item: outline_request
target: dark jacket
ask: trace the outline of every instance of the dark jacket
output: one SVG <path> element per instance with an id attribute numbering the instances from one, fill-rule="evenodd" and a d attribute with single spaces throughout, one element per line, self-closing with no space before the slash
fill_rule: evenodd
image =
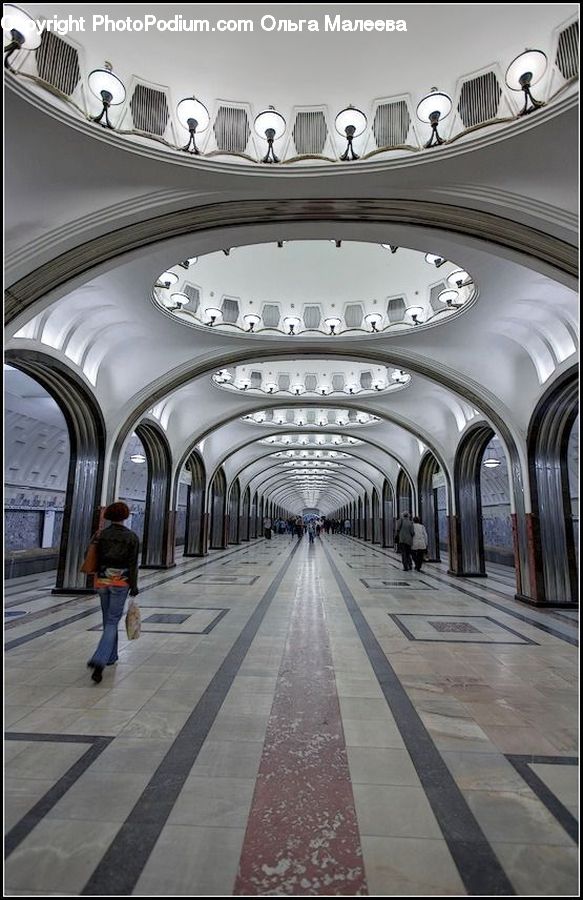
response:
<path id="1" fill-rule="evenodd" d="M 400 518 L 396 524 L 396 532 L 397 542 L 400 544 L 404 544 L 411 545 L 413 540 L 414 532 L 413 522 L 408 518 Z"/>
<path id="2" fill-rule="evenodd" d="M 113 523 L 100 532 L 96 539 L 98 559 L 98 567 L 95 583 L 96 587 L 117 586 L 129 586 L 130 589 L 137 590 L 138 568 L 139 540 L 135 533 L 119 523 Z"/>

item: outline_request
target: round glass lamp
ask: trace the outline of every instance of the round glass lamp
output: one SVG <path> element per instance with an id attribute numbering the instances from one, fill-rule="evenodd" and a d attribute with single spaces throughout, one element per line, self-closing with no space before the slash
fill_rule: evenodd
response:
<path id="1" fill-rule="evenodd" d="M 259 136 L 267 141 L 268 145 L 267 155 L 261 161 L 265 163 L 275 163 L 279 162 L 279 158 L 275 156 L 273 147 L 274 141 L 282 137 L 286 129 L 286 123 L 285 119 L 281 114 L 277 112 L 273 106 L 269 106 L 267 109 L 258 114 L 254 121 L 254 129 Z"/>
<path id="2" fill-rule="evenodd" d="M 261 317 L 256 314 L 247 314 L 244 316 L 244 320 L 249 327 L 249 332 L 253 332 L 255 328 L 261 321 Z"/>
<path id="3" fill-rule="evenodd" d="M 337 334 L 340 328 L 342 323 L 340 318 L 336 317 L 329 317 L 324 320 L 324 324 L 329 328 L 329 333 L 332 335 Z"/>
<path id="4" fill-rule="evenodd" d="M 453 307 L 461 305 L 459 301 L 459 292 L 454 289 L 448 289 L 441 292 L 438 296 L 438 300 L 443 303 L 449 307 Z"/>
<path id="5" fill-rule="evenodd" d="M 91 92 L 102 102 L 103 106 L 101 113 L 92 119 L 95 123 L 100 123 L 103 127 L 114 128 L 109 119 L 109 110 L 111 106 L 117 106 L 124 102 L 126 95 L 125 87 L 122 81 L 114 74 L 110 63 L 106 62 L 103 68 L 93 70 L 88 77 L 88 85 Z"/>
<path id="6" fill-rule="evenodd" d="M 195 96 L 182 99 L 177 105 L 176 110 L 178 120 L 181 126 L 189 131 L 189 141 L 181 150 L 197 155 L 200 153 L 196 145 L 196 134 L 203 132 L 207 129 L 210 123 L 210 117 L 207 107 L 199 100 Z"/>
<path id="7" fill-rule="evenodd" d="M 430 139 L 425 145 L 426 148 L 444 143 L 444 141 L 438 134 L 438 126 L 440 122 L 448 116 L 452 108 L 452 100 L 446 93 L 438 91 L 438 89 L 434 87 L 419 103 L 416 110 L 418 118 L 423 122 L 430 124 L 432 129 L 432 133 Z"/>
<path id="8" fill-rule="evenodd" d="M 424 307 L 420 306 L 411 306 L 406 309 L 406 313 L 408 314 L 414 325 L 418 325 L 423 323 L 425 315 Z"/>
<path id="9" fill-rule="evenodd" d="M 208 307 L 205 309 L 205 313 L 208 318 L 207 325 L 212 326 L 217 322 L 221 320 L 223 315 L 221 310 L 217 308 L 212 307 Z"/>
<path id="10" fill-rule="evenodd" d="M 370 325 L 372 331 L 376 333 L 378 330 L 384 316 L 380 313 L 372 313 L 365 316 L 365 322 Z"/>
<path id="11" fill-rule="evenodd" d="M 296 334 L 299 329 L 301 325 L 301 319 L 296 316 L 286 316 L 283 321 L 284 326 L 288 329 L 288 333 L 291 335 Z"/>
<path id="12" fill-rule="evenodd" d="M 337 132 L 347 139 L 347 144 L 346 149 L 340 158 L 343 162 L 349 159 L 355 160 L 360 157 L 354 152 L 353 145 L 353 139 L 361 135 L 365 130 L 367 126 L 367 116 L 360 110 L 350 105 L 335 116 L 335 128 Z"/>
<path id="13" fill-rule="evenodd" d="M 186 305 L 190 302 L 190 298 L 185 294 L 181 292 L 171 293 L 171 300 L 174 301 L 175 305 L 179 307 L 182 307 Z"/>
<path id="14" fill-rule="evenodd" d="M 11 4 L 5 4 L 3 8 L 3 27 L 5 44 L 4 49 L 5 56 L 3 65 L 8 69 L 12 69 L 8 61 L 15 51 L 22 49 L 29 50 L 37 49 L 41 43 L 41 34 L 34 19 L 21 8 Z"/>
<path id="15" fill-rule="evenodd" d="M 547 68 L 548 61 L 545 53 L 539 50 L 527 49 L 510 63 L 505 76 L 506 83 L 512 91 L 524 91 L 525 99 L 524 106 L 519 115 L 523 115 L 541 107 L 543 103 L 534 99 L 531 92 L 531 87 L 539 82 L 544 75 Z"/>
<path id="16" fill-rule="evenodd" d="M 466 283 L 471 280 L 469 274 L 464 270 L 460 270 L 453 271 L 447 278 L 447 283 L 453 288 L 460 288 Z"/>
<path id="17" fill-rule="evenodd" d="M 425 261 L 429 264 L 434 265 L 437 269 L 447 261 L 444 258 L 438 255 L 430 253 L 425 253 Z"/>
<path id="18" fill-rule="evenodd" d="M 172 286 L 177 283 L 179 279 L 177 274 L 173 272 L 169 271 L 165 271 L 159 276 L 158 280 L 158 284 L 166 289 L 170 288 Z"/>

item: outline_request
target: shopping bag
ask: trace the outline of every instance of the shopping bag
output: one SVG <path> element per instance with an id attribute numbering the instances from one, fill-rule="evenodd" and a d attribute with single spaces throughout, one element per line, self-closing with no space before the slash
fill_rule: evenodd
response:
<path id="1" fill-rule="evenodd" d="M 97 573 L 98 565 L 98 555 L 97 544 L 94 537 L 87 550 L 84 561 L 81 566 L 80 571 L 86 574 L 93 575 Z"/>
<path id="2" fill-rule="evenodd" d="M 138 605 L 133 599 L 129 605 L 125 620 L 127 636 L 129 640 L 134 640 L 139 639 L 141 627 L 141 614 Z"/>

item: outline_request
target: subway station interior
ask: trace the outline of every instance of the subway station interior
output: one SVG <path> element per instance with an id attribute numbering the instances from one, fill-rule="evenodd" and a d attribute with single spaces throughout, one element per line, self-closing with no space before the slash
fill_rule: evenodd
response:
<path id="1" fill-rule="evenodd" d="M 4 896 L 574 896 L 578 894 L 578 582 L 579 576 L 578 5 L 550 4 L 415 5 L 110 5 L 111 29 L 79 26 L 105 10 L 93 4 L 5 6 L 5 415 Z M 112 533 L 134 548 L 115 571 L 106 550 Z M 167 23 L 181 13 L 177 28 L 139 28 L 147 14 Z M 125 613 L 136 603 L 142 620 L 138 640 Z M 206 32 L 185 27 L 192 18 L 212 23 Z M 386 21 L 398 13 L 407 31 Z"/>

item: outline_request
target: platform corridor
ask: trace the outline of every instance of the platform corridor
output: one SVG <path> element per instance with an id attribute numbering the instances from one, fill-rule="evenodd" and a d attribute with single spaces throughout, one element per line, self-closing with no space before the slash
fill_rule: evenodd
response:
<path id="1" fill-rule="evenodd" d="M 6 888 L 8 896 L 94 895 L 348 895 L 575 895 L 577 891 L 577 622 L 575 616 L 534 610 L 514 600 L 502 577 L 469 581 L 448 576 L 443 566 L 427 564 L 421 573 L 403 571 L 395 552 L 340 535 L 308 540 L 282 535 L 179 561 L 173 569 L 140 575 L 141 638 L 129 643 L 120 629 L 120 660 L 94 685 L 85 666 L 102 623 L 97 597 L 52 596 L 50 573 L 10 581 L 6 597 Z"/>

